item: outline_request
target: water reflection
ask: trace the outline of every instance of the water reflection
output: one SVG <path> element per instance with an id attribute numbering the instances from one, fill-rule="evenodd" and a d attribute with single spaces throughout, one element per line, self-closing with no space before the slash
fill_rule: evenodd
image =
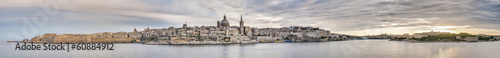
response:
<path id="1" fill-rule="evenodd" d="M 63 57 L 100 57 L 98 58 L 107 57 L 117 57 L 152 58 L 163 58 L 167 57 L 172 58 L 498 58 L 500 53 L 500 42 L 489 42 L 467 43 L 413 43 L 382 40 L 354 40 L 350 41 L 343 41 L 321 42 L 309 42 L 287 43 L 270 43 L 248 44 L 213 45 L 154 45 L 132 44 L 116 44 L 114 51 L 97 51 L 72 50 L 71 52 L 61 51 L 23 51 L 13 50 L 15 46 L 15 43 L 0 42 L 0 58 L 25 57 L 40 57 L 44 58 Z"/>
<path id="2" fill-rule="evenodd" d="M 157 46 L 161 46 L 174 47 L 213 47 L 226 46 L 252 46 L 256 44 L 223 44 L 221 45 L 154 45 Z"/>
<path id="3" fill-rule="evenodd" d="M 455 49 L 456 48 L 450 48 L 448 49 L 439 49 L 439 50 L 438 54 L 433 57 L 434 58 L 457 58 L 455 56 L 457 55 L 454 53 L 457 53 Z"/>

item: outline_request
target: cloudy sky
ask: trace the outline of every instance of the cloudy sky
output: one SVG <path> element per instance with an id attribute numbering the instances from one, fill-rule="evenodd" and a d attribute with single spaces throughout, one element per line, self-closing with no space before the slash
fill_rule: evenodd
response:
<path id="1" fill-rule="evenodd" d="M 242 15 L 246 25 L 259 28 L 272 27 L 307 26 L 319 27 L 337 33 L 353 35 L 371 35 L 384 33 L 393 34 L 397 34 L 412 33 L 428 31 L 463 32 L 478 34 L 500 34 L 500 0 L 0 0 L 0 31 L 0 38 L 3 40 L 17 40 L 25 38 L 29 38 L 47 33 L 56 33 L 60 34 L 73 33 L 80 33 L 85 34 L 99 32 L 131 32 L 135 28 L 142 30 L 147 27 L 153 28 L 180 27 L 186 20 L 189 26 L 214 26 L 218 20 L 222 20 L 224 14 L 227 15 L 229 22 L 233 25 L 238 25 L 240 15 Z"/>

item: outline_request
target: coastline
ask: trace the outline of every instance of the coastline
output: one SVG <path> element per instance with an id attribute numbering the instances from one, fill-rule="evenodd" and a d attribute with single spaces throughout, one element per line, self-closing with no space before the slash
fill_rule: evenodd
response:
<path id="1" fill-rule="evenodd" d="M 497 42 L 495 41 L 417 41 L 413 40 L 415 41 L 407 40 L 388 40 L 391 41 L 397 41 L 401 42 L 416 43 L 471 43 L 486 42 Z"/>
<path id="2" fill-rule="evenodd" d="M 218 42 L 204 41 L 206 42 L 202 41 L 198 41 L 200 42 L 67 42 L 63 44 L 65 44 L 70 43 L 68 44 L 83 43 L 134 43 L 146 45 L 219 45 L 236 44 L 250 44 L 267 43 L 298 43 L 315 42 L 331 42 L 329 41 L 249 41 L 233 42 Z M 5 41 L 3 42 L 12 43 L 33 43 L 38 44 L 49 43 L 54 44 L 58 44 L 60 43 L 43 42 L 39 42 L 23 41 Z M 348 41 L 346 40 L 330 40 L 333 41 Z"/>

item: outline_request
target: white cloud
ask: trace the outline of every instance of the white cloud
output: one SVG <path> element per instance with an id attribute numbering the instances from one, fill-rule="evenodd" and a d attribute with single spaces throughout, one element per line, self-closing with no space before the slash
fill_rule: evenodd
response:
<path id="1" fill-rule="evenodd" d="M 452 30 L 458 32 L 482 32 L 492 34 L 498 33 L 499 28 L 498 24 L 500 16 L 498 16 L 500 8 L 493 8 L 499 5 L 498 1 L 492 1 L 480 0 L 476 1 L 464 0 L 304 0 L 306 1 L 298 0 L 186 0 L 188 1 L 180 0 L 101 0 L 97 1 L 83 0 L 56 0 L 59 1 L 69 1 L 60 7 L 60 12 L 58 16 L 51 18 L 50 23 L 48 28 L 55 27 L 67 27 L 76 28 L 73 30 L 85 30 L 75 26 L 85 26 L 81 28 L 92 28 L 87 32 L 104 31 L 98 28 L 126 30 L 132 31 L 132 28 L 137 28 L 139 29 L 147 27 L 158 28 L 174 26 L 179 27 L 187 20 L 189 26 L 214 25 L 216 21 L 221 20 L 225 13 L 232 25 L 237 25 L 242 14 L 246 25 L 254 27 L 276 27 L 299 26 L 314 26 L 340 33 L 355 35 L 365 35 L 385 33 L 410 33 L 430 30 L 434 27 L 425 27 L 428 26 L 454 26 L 458 28 L 442 29 L 445 30 Z M 22 0 L 10 1 L 6 2 L 0 2 L 0 13 L 17 13 L 16 15 L 28 17 L 34 14 L 30 13 L 9 12 L 15 10 L 21 8 L 32 8 L 42 11 L 36 1 L 28 1 Z M 2 22 L 17 22 L 21 23 L 20 20 L 2 20 Z M 112 26 L 126 27 L 131 29 L 116 28 Z M 14 19 L 19 17 L 2 17 L 5 18 Z M 43 31 L 58 31 L 56 30 L 40 30 Z M 9 14 L 0 14 L 1 17 Z M 483 2 L 489 2 L 486 4 L 480 4 Z M 15 26 L 5 26 L 8 27 L 17 27 Z M 72 31 L 68 30 L 69 34 Z M 466 28 L 461 27 L 466 26 Z"/>

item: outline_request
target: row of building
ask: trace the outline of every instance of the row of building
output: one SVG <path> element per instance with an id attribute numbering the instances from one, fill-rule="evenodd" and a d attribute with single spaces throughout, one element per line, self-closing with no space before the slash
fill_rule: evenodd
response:
<path id="1" fill-rule="evenodd" d="M 245 42 L 249 41 L 268 42 L 274 42 L 297 41 L 321 41 L 342 40 L 346 40 L 348 35 L 345 35 L 333 33 L 327 30 L 321 29 L 317 27 L 310 27 L 294 26 L 278 28 L 258 28 L 254 27 L 246 26 L 244 24 L 243 18 L 240 19 L 239 26 L 231 26 L 225 15 L 222 21 L 217 21 L 216 26 L 188 26 L 186 23 L 180 28 L 171 27 L 158 29 L 153 29 L 147 28 L 142 31 L 139 31 L 135 28 L 133 32 L 114 32 L 116 33 L 109 32 L 105 32 L 89 34 L 64 34 L 60 35 L 54 34 L 49 33 L 42 36 L 39 36 L 32 38 L 31 42 L 49 42 L 53 43 L 62 42 L 128 42 L 159 42 L 168 43 L 203 42 Z"/>

